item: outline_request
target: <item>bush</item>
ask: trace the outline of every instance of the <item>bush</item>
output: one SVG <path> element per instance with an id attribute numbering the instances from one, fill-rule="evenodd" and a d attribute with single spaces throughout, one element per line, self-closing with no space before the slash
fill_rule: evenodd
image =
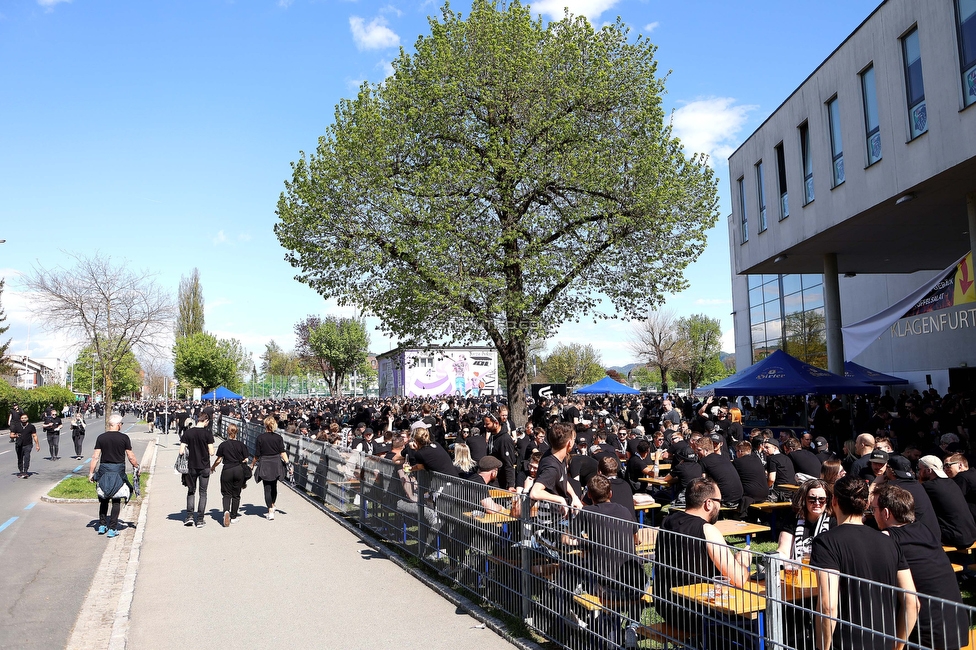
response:
<path id="1" fill-rule="evenodd" d="M 19 404 L 22 410 L 27 413 L 31 421 L 37 421 L 41 419 L 41 415 L 49 404 L 54 404 L 59 411 L 66 404 L 74 404 L 75 398 L 73 392 L 63 386 L 49 385 L 28 390 L 14 387 L 7 382 L 0 379 L 0 426 L 5 426 L 10 408 L 15 404 Z"/>

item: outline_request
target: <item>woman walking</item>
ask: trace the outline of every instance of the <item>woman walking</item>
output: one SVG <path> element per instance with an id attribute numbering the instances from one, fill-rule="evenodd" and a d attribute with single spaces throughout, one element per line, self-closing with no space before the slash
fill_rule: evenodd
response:
<path id="1" fill-rule="evenodd" d="M 74 418 L 71 425 L 72 439 L 74 446 L 75 454 L 72 458 L 79 459 L 83 459 L 83 443 L 86 431 L 86 424 L 80 411 Z"/>
<path id="2" fill-rule="evenodd" d="M 275 504 L 277 497 L 277 482 L 286 478 L 287 474 L 286 468 L 289 461 L 282 436 L 277 433 L 278 422 L 274 416 L 270 416 L 263 421 L 265 432 L 257 437 L 255 445 L 255 455 L 252 461 L 252 469 L 256 480 L 264 483 L 264 489 L 265 501 L 268 508 L 267 519 L 274 520 Z"/>
<path id="3" fill-rule="evenodd" d="M 211 470 L 215 472 L 223 460 L 225 464 L 221 473 L 220 484 L 223 501 L 223 527 L 229 527 L 232 522 L 236 522 L 240 518 L 239 511 L 241 492 L 246 483 L 244 475 L 244 464 L 248 461 L 249 453 L 245 444 L 237 440 L 238 428 L 235 424 L 229 424 L 227 428 L 227 439 L 219 445 L 216 451 L 216 458 Z"/>

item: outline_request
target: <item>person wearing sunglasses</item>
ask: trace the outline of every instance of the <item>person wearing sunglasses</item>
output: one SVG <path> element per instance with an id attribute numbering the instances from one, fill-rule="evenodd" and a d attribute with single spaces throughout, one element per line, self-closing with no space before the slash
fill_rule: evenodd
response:
<path id="1" fill-rule="evenodd" d="M 779 534 L 779 543 L 777 551 L 786 559 L 801 561 L 809 556 L 812 548 L 813 538 L 835 526 L 836 522 L 829 508 L 829 488 L 822 479 L 813 479 L 803 483 L 793 496 L 793 510 L 796 518 L 787 518 L 784 527 Z"/>

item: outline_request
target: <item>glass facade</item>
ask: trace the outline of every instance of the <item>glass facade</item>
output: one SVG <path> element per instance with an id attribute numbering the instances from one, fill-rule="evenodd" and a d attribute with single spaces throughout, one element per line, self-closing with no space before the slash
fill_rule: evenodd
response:
<path id="1" fill-rule="evenodd" d="M 744 178 L 739 178 L 737 182 L 739 196 L 741 235 L 741 243 L 746 243 L 749 238 L 748 219 L 746 205 L 746 198 L 745 193 Z"/>
<path id="2" fill-rule="evenodd" d="M 767 228 L 766 203 L 765 198 L 764 175 L 763 163 L 760 160 L 755 166 L 756 170 L 757 186 L 757 199 L 759 224 L 758 228 L 760 232 L 764 232 Z"/>
<path id="3" fill-rule="evenodd" d="M 976 103 L 976 0 L 958 0 L 956 5 L 958 28 L 959 33 L 958 37 L 961 63 L 964 101 L 966 106 Z"/>
<path id="4" fill-rule="evenodd" d="M 822 368 L 827 368 L 826 341 L 822 274 L 793 274 L 789 275 L 748 275 L 752 357 L 752 363 L 758 362 L 776 350 L 781 349 L 806 362 Z"/>
<path id="5" fill-rule="evenodd" d="M 799 133 L 801 156 L 802 169 L 804 181 L 804 206 L 814 200 L 814 187 L 812 157 L 809 128 L 808 124 L 804 123 L 799 128 Z"/>
<path id="6" fill-rule="evenodd" d="M 782 141 L 775 148 L 777 163 L 777 179 L 780 198 L 780 210 L 779 219 L 782 220 L 789 216 L 789 207 L 787 183 L 785 156 Z"/>
<path id="7" fill-rule="evenodd" d="M 842 139 L 840 125 L 839 107 L 837 98 L 835 97 L 827 103 L 828 119 L 830 131 L 833 172 L 833 187 L 839 185 L 845 181 Z"/>

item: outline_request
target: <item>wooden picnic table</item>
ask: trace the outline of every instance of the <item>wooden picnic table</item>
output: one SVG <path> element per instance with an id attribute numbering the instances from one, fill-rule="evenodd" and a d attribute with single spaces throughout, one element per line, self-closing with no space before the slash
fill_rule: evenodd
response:
<path id="1" fill-rule="evenodd" d="M 479 523 L 486 524 L 502 525 L 518 520 L 511 516 L 508 509 L 504 509 L 500 512 L 483 513 L 479 516 L 475 516 L 475 511 L 466 512 L 462 513 L 464 517 L 471 519 Z"/>
<path id="2" fill-rule="evenodd" d="M 738 616 L 754 620 L 764 612 L 766 608 L 765 587 L 759 583 L 753 582 L 746 582 L 742 587 L 724 586 L 724 594 L 720 597 L 716 597 L 714 593 L 716 585 L 710 582 L 702 582 L 672 588 L 671 591 L 676 595 L 725 614 Z"/>
<path id="3" fill-rule="evenodd" d="M 662 486 L 668 486 L 667 480 L 663 477 L 641 477 L 639 481 L 653 485 Z"/>

